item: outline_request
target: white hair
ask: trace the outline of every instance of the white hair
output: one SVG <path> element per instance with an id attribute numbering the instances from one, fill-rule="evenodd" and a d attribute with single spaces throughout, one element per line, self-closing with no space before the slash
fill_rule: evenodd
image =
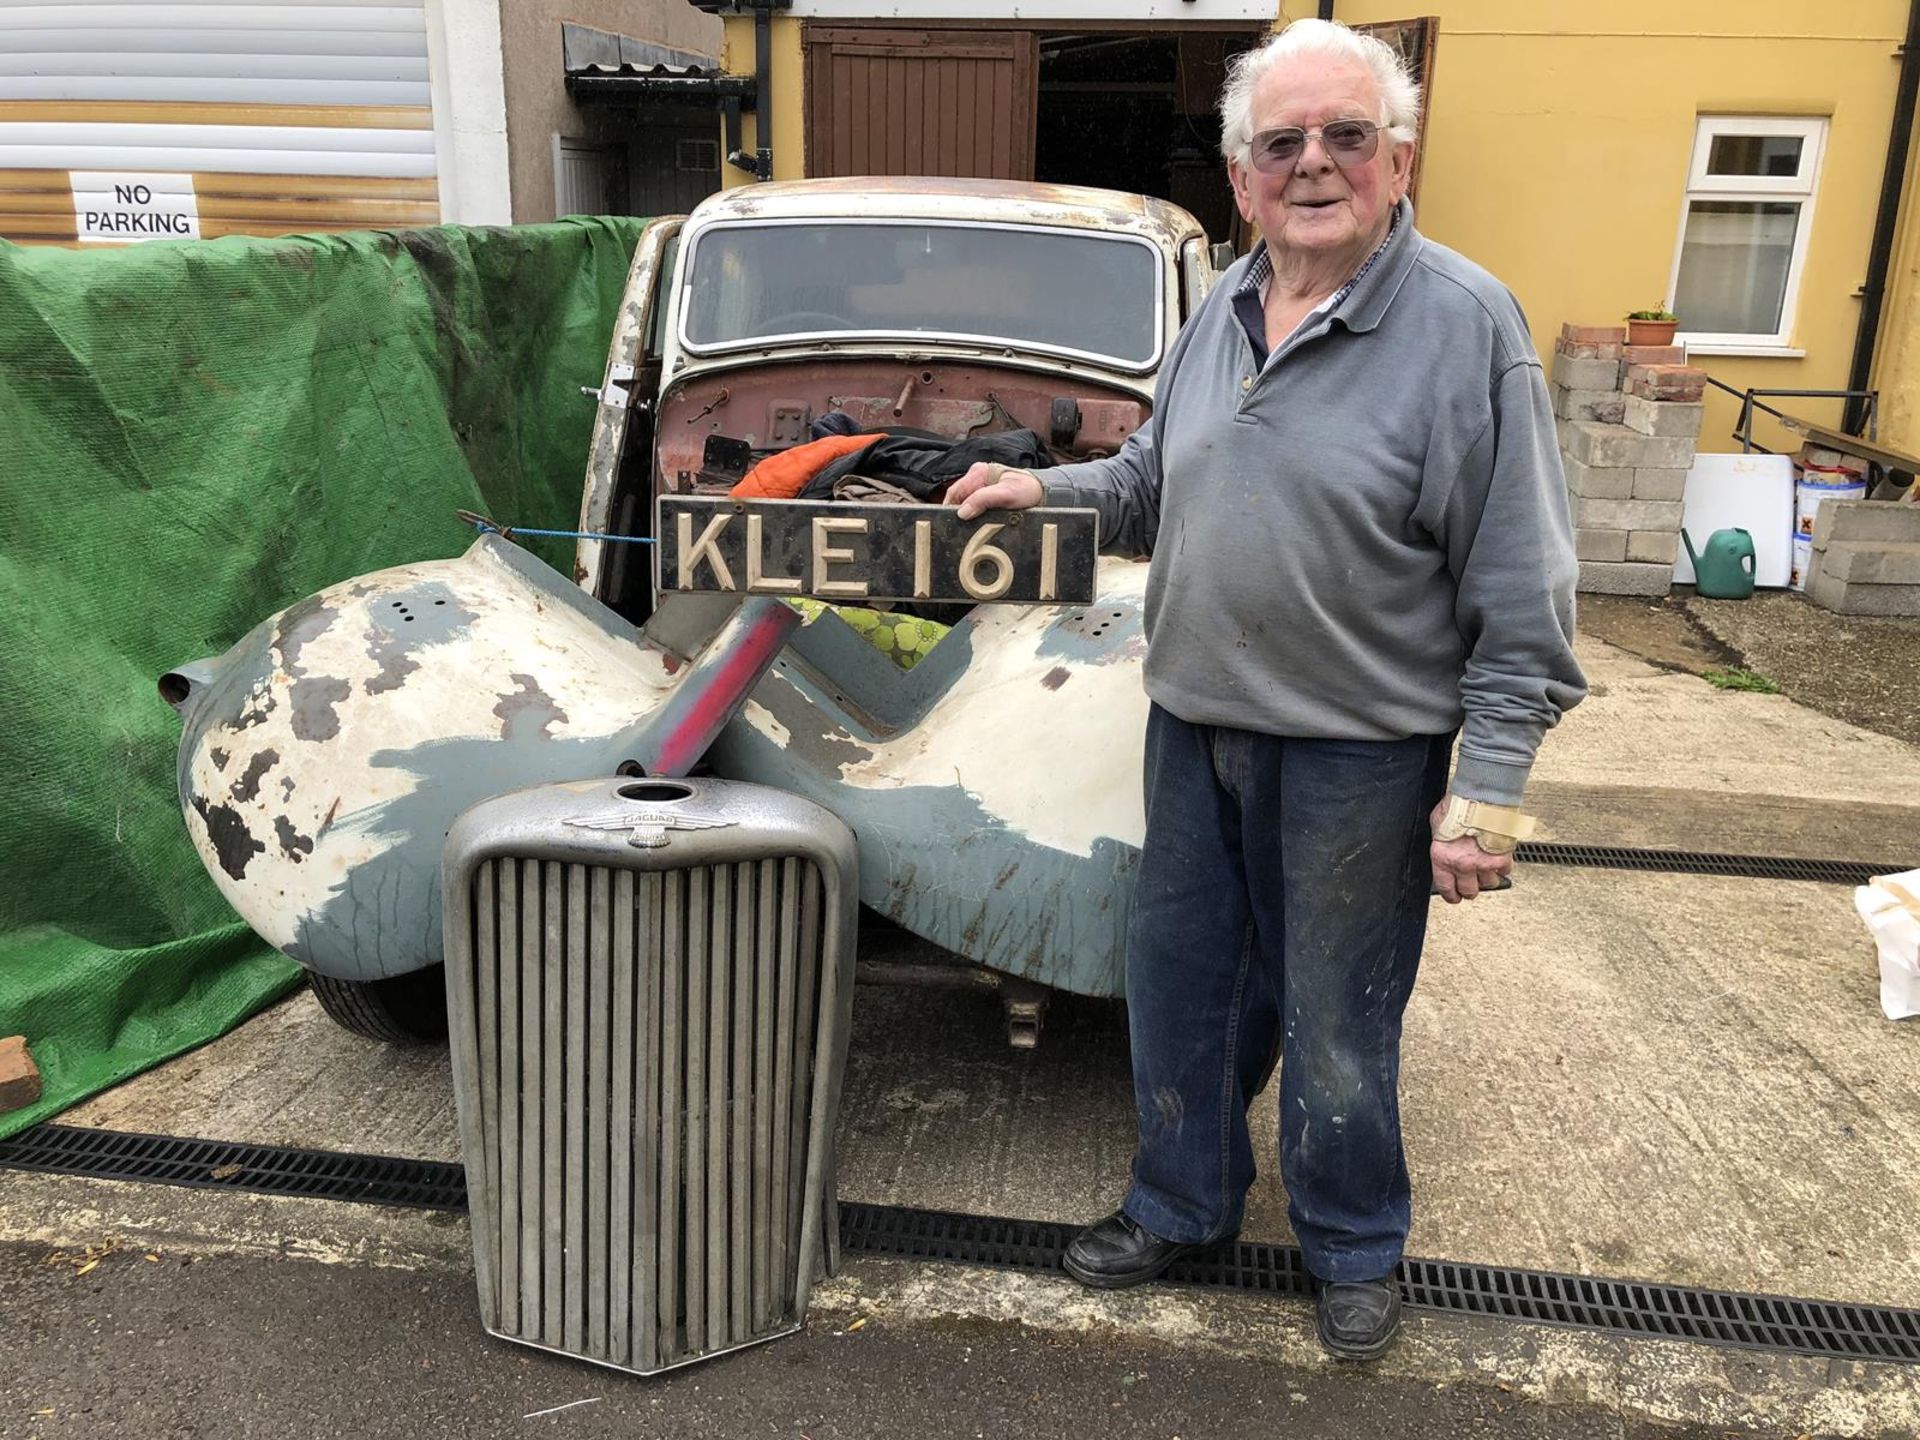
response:
<path id="1" fill-rule="evenodd" d="M 1221 118 L 1221 152 L 1227 160 L 1248 164 L 1253 133 L 1252 108 L 1256 84 L 1280 61 L 1304 55 L 1361 65 L 1372 74 L 1382 98 L 1386 130 L 1393 141 L 1407 143 L 1416 140 L 1421 93 L 1406 64 L 1392 47 L 1381 40 L 1337 22 L 1303 17 L 1231 61 L 1218 104 Z"/>

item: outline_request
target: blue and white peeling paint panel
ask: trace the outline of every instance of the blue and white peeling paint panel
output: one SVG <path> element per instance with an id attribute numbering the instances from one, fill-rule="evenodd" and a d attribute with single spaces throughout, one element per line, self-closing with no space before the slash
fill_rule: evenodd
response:
<path id="1" fill-rule="evenodd" d="M 1141 617 L 1147 566 L 1103 558 L 1097 576 L 1099 602 L 1089 607 L 985 607 L 972 613 L 972 659 L 918 722 L 886 738 L 858 740 L 841 730 L 842 743 L 825 748 L 838 783 L 864 790 L 958 788 L 1005 830 L 1032 843 L 1080 857 L 1091 856 L 1103 840 L 1138 846 L 1144 833 L 1144 805 L 1140 781 L 1148 703 L 1143 686 Z M 749 703 L 741 720 L 783 751 L 791 748 L 791 726 L 758 701 Z M 836 726 L 830 711 L 815 711 L 824 739 Z M 788 683 L 771 676 L 764 685 Z"/>
<path id="2" fill-rule="evenodd" d="M 462 808 L 488 795 L 549 779 L 608 773 L 674 687 L 678 662 L 552 572 L 502 541 L 486 538 L 458 559 L 397 567 L 332 587 L 266 621 L 224 656 L 176 671 L 185 721 L 179 778 L 189 831 L 219 889 L 264 940 L 322 969 L 354 979 L 353 943 L 332 933 L 337 900 L 365 889 L 369 876 L 390 876 L 386 894 L 405 893 L 407 908 L 427 904 L 445 827 Z M 402 936 L 437 938 L 437 916 L 407 914 L 384 921 Z M 436 962 L 437 954 L 383 954 L 376 974 Z"/>

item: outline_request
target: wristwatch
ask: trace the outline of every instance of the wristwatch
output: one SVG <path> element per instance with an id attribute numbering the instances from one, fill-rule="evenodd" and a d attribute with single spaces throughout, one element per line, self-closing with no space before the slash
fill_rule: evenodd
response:
<path id="1" fill-rule="evenodd" d="M 1434 833 L 1435 839 L 1445 841 L 1472 835 L 1482 850 L 1490 854 L 1502 855 L 1511 853 L 1519 841 L 1529 838 L 1534 832 L 1535 820 L 1516 807 L 1499 806 L 1453 794 L 1449 796 L 1447 809 Z"/>

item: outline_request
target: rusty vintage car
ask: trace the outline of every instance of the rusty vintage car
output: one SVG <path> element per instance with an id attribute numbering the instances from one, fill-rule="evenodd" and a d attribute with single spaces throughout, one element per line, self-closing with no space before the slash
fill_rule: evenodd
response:
<path id="1" fill-rule="evenodd" d="M 261 623 L 224 657 L 179 668 L 160 683 L 184 719 L 178 783 L 190 833 L 220 889 L 262 936 L 308 968 L 330 1015 L 362 1033 L 399 1040 L 440 1028 L 440 846 L 455 816 L 484 797 L 539 783 L 634 771 L 680 774 L 695 763 L 822 802 L 858 834 L 861 901 L 880 923 L 867 958 L 882 969 L 923 974 L 929 956 L 1003 988 L 1015 1043 L 1032 1043 L 1050 990 L 1111 997 L 1123 989 L 1125 912 L 1144 819 L 1138 777 L 1146 704 L 1141 682 L 1143 564 L 1101 558 L 1095 604 L 956 607 L 940 640 L 909 670 L 883 654 L 840 613 L 770 599 L 660 593 L 644 545 L 597 537 L 649 537 L 656 496 L 695 489 L 719 445 L 762 455 L 805 441 L 824 415 L 960 438 L 1028 428 L 1062 461 L 1110 454 L 1148 418 L 1162 356 L 1215 277 L 1207 237 L 1192 216 L 1160 200 L 1109 192 L 976 180 L 821 180 L 740 188 L 647 228 L 637 249 L 600 387 L 572 577 L 558 575 L 498 534 L 483 535 L 461 559 L 407 565 L 341 583 Z"/>

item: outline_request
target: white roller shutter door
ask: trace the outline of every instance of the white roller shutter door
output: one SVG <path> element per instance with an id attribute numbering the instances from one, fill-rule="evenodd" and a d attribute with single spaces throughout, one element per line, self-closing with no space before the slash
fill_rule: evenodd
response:
<path id="1" fill-rule="evenodd" d="M 197 201 L 199 234 L 272 233 L 434 223 L 438 215 L 424 0 L 314 0 L 298 4 L 211 0 L 190 4 L 69 0 L 62 4 L 0 5 L 0 237 L 70 244 L 83 232 L 74 197 L 69 174 L 165 177 L 164 188 L 176 191 L 185 176 Z"/>

